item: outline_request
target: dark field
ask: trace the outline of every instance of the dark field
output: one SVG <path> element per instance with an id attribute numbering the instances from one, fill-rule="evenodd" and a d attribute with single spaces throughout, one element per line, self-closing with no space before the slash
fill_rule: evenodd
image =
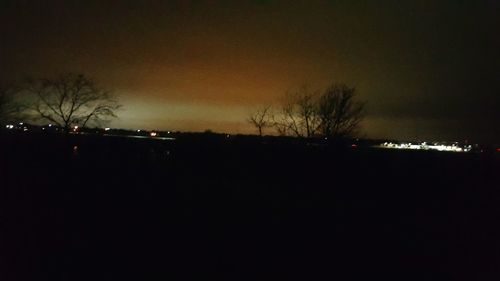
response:
<path id="1" fill-rule="evenodd" d="M 117 138 L 113 137 L 10 135 L 3 134 L 0 146 L 0 280 L 335 280 L 383 280 L 393 278 L 401 280 L 497 280 L 500 276 L 500 160 L 497 154 L 465 154 L 367 149 L 345 149 L 274 142 L 263 144 L 256 140 L 235 138 L 215 140 L 197 138 L 174 141 Z"/>

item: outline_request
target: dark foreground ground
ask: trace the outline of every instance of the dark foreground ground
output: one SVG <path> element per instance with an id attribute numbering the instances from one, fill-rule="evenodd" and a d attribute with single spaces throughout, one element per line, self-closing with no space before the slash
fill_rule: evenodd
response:
<path id="1" fill-rule="evenodd" d="M 194 140 L 160 141 L 106 137 L 72 137 L 67 140 L 59 136 L 0 135 L 0 280 L 335 280 L 499 280 L 500 272 L 500 161 L 495 154 L 463 154 L 362 149 L 336 149 L 328 147 L 253 142 L 234 139 L 223 141 Z"/>

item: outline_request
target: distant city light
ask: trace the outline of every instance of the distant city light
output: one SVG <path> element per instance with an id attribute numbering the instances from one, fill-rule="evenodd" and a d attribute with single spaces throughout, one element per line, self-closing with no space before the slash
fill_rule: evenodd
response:
<path id="1" fill-rule="evenodd" d="M 110 130 L 110 128 L 106 128 L 103 130 L 108 131 Z"/>
<path id="2" fill-rule="evenodd" d="M 52 127 L 52 124 L 47 125 L 50 127 Z"/>
<path id="3" fill-rule="evenodd" d="M 19 125 L 23 125 L 25 123 L 20 122 Z"/>
<path id="4" fill-rule="evenodd" d="M 432 145 L 428 145 L 427 142 L 422 142 L 421 144 L 403 143 L 399 143 L 386 142 L 382 144 L 379 147 L 396 149 L 419 150 L 435 150 L 439 151 L 458 152 L 469 152 L 472 150 L 472 146 L 468 145 L 461 147 L 456 143 L 450 144 L 452 145 L 447 144 L 443 144 L 435 143 Z"/>
<path id="5" fill-rule="evenodd" d="M 157 133 L 156 132 L 152 132 L 151 131 L 150 136 L 153 137 L 157 136 Z"/>
<path id="6" fill-rule="evenodd" d="M 9 129 L 13 129 L 14 127 L 14 125 L 6 125 L 6 128 Z"/>
<path id="7" fill-rule="evenodd" d="M 138 128 L 137 132 L 141 132 L 140 128 L 139 130 Z"/>

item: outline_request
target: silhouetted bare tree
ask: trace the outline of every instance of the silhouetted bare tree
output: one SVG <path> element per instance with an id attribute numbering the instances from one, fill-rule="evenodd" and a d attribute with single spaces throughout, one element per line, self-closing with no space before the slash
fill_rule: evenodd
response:
<path id="1" fill-rule="evenodd" d="M 352 135 L 357 129 L 360 122 L 363 116 L 364 104 L 355 100 L 355 88 L 342 84 L 333 84 L 319 97 L 317 105 L 317 116 L 320 121 L 319 124 L 319 128 L 322 135 L 328 137 L 339 138 Z"/>
<path id="2" fill-rule="evenodd" d="M 316 108 L 317 92 L 311 92 L 305 85 L 296 92 L 288 92 L 285 96 L 280 112 L 274 116 L 274 125 L 280 135 L 294 135 L 300 137 L 312 137 L 317 131 L 319 120 L 316 114 Z"/>
<path id="3" fill-rule="evenodd" d="M 63 127 L 67 132 L 70 127 L 75 126 L 84 127 L 91 123 L 98 125 L 116 116 L 116 111 L 120 106 L 115 98 L 110 92 L 98 87 L 94 81 L 82 74 L 67 73 L 52 79 L 43 79 L 36 81 L 31 81 L 28 85 L 27 90 L 34 95 L 35 100 L 27 107 L 34 115 L 38 119 L 43 119 Z"/>
<path id="4" fill-rule="evenodd" d="M 310 91 L 306 87 L 302 87 L 299 91 L 292 93 L 287 93 L 281 108 L 281 112 L 273 116 L 274 125 L 279 134 L 284 135 L 292 135 L 300 137 L 311 137 L 318 135 L 335 138 L 340 138 L 349 136 L 355 132 L 363 116 L 364 104 L 355 100 L 355 89 L 342 84 L 333 84 L 321 95 L 316 91 Z"/>
<path id="5" fill-rule="evenodd" d="M 262 108 L 253 113 L 248 119 L 249 124 L 250 123 L 258 129 L 259 135 L 260 136 L 262 136 L 263 130 L 264 128 L 269 127 L 273 124 L 272 123 L 270 111 L 271 106 L 267 106 L 267 107 Z"/>

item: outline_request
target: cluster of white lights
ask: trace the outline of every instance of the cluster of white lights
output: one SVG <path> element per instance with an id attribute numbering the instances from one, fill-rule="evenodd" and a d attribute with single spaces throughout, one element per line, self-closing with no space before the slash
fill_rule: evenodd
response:
<path id="1" fill-rule="evenodd" d="M 8 129 L 14 129 L 15 127 L 14 125 L 11 124 L 4 126 Z M 22 129 L 24 130 L 22 131 L 28 131 L 28 128 L 24 126 Z M 20 123 L 18 124 L 22 126 L 24 123 Z"/>
<path id="2" fill-rule="evenodd" d="M 415 150 L 435 150 L 439 151 L 458 152 L 468 152 L 472 150 L 472 145 L 460 146 L 456 143 L 450 145 L 440 144 L 439 143 L 429 144 L 425 142 L 419 144 L 405 143 L 398 143 L 386 142 L 380 145 L 380 146 L 384 148 L 400 149 Z"/>

